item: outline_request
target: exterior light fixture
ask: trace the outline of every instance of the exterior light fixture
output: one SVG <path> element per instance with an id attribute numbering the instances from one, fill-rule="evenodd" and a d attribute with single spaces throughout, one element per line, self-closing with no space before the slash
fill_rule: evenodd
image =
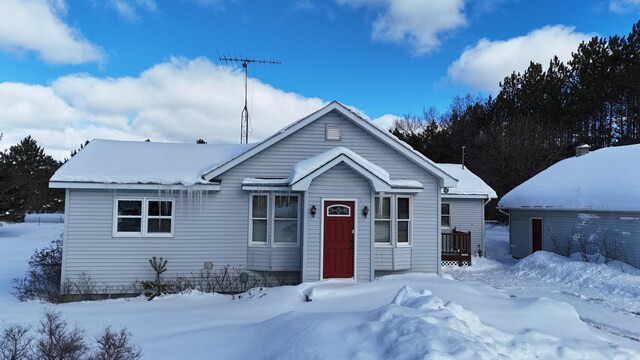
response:
<path id="1" fill-rule="evenodd" d="M 369 215 L 369 210 L 368 206 L 365 206 L 362 211 L 362 213 L 365 219 L 366 217 L 367 219 L 368 213 Z"/>
<path id="2" fill-rule="evenodd" d="M 311 205 L 313 206 L 310 209 L 310 213 L 312 217 L 315 217 L 317 209 L 315 205 Z"/>

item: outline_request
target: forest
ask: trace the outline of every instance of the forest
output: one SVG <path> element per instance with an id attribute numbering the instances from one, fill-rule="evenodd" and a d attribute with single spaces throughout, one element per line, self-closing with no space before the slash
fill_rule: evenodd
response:
<path id="1" fill-rule="evenodd" d="M 454 98 L 447 111 L 440 112 L 434 107 L 426 107 L 421 115 L 408 114 L 396 121 L 391 132 L 434 161 L 440 163 L 461 163 L 464 146 L 464 164 L 491 186 L 500 197 L 524 181 L 558 161 L 575 155 L 575 146 L 588 143 L 593 151 L 605 147 L 640 143 L 640 22 L 637 22 L 627 36 L 594 37 L 578 46 L 566 64 L 553 57 L 546 66 L 531 62 L 526 70 L 506 76 L 500 84 L 500 91 L 495 97 L 467 96 Z M 487 219 L 505 219 L 495 210 L 496 200 L 487 205 Z"/>

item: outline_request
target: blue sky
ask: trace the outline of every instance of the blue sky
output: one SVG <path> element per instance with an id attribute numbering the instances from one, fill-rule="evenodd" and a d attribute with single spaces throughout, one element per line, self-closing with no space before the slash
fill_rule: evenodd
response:
<path id="1" fill-rule="evenodd" d="M 640 14 L 640 0 L 531 1 L 499 0 L 131 0 L 0 0 L 0 131 L 5 134 L 0 144 L 4 149 L 30 134 L 59 159 L 86 139 L 105 138 L 164 141 L 193 141 L 200 137 L 212 142 L 235 142 L 239 135 L 239 115 L 243 103 L 241 71 L 219 64 L 218 54 L 280 60 L 282 65 L 250 65 L 251 142 L 260 140 L 279 128 L 334 99 L 355 107 L 378 121 L 388 123 L 391 115 L 417 113 L 432 105 L 444 110 L 456 94 L 496 94 L 499 80 L 513 71 L 522 71 L 530 60 L 546 63 L 555 54 L 566 60 L 581 41 L 594 36 L 627 35 Z"/>

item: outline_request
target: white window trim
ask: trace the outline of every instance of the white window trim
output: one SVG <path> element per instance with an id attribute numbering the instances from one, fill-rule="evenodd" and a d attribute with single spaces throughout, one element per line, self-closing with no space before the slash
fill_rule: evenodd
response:
<path id="1" fill-rule="evenodd" d="M 175 198 L 171 197 L 118 197 L 114 198 L 113 213 L 112 237 L 128 237 L 132 238 L 153 237 L 153 238 L 160 237 L 165 237 L 169 238 L 174 236 L 175 220 Z M 149 217 L 148 212 L 148 203 L 152 201 L 166 201 L 171 202 L 171 217 L 162 216 L 162 218 L 171 218 L 171 228 L 170 233 L 148 233 L 148 221 Z M 117 227 L 118 217 L 135 217 L 133 216 L 118 216 L 118 201 L 142 201 L 141 212 L 141 228 L 140 232 L 118 232 Z M 161 218 L 157 216 L 156 215 L 151 218 Z"/>
<path id="2" fill-rule="evenodd" d="M 376 247 L 389 248 L 393 247 L 394 237 L 393 221 L 393 217 L 394 209 L 393 211 L 394 203 L 394 196 L 375 196 L 375 198 L 384 199 L 387 198 L 389 199 L 390 215 L 389 219 L 376 219 L 376 213 L 377 209 L 374 209 L 373 213 L 374 221 L 374 230 L 376 221 L 384 221 L 389 222 L 389 232 L 390 230 L 389 238 L 389 242 L 385 243 L 375 241 L 375 235 L 373 240 Z M 374 200 L 374 208 L 375 206 L 375 199 Z"/>
<path id="3" fill-rule="evenodd" d="M 248 238 L 248 245 L 251 247 L 268 247 L 268 246 L 280 248 L 293 247 L 299 247 L 301 242 L 300 228 L 302 214 L 301 213 L 301 195 L 296 193 L 271 193 L 252 193 L 249 197 L 249 215 Z M 275 217 L 275 196 L 284 196 L 297 197 L 298 200 L 296 242 L 279 242 L 275 241 L 275 228 L 274 224 L 276 220 Z M 252 238 L 253 228 L 253 208 L 252 204 L 254 196 L 263 196 L 267 197 L 267 215 L 266 219 L 267 223 L 267 238 L 265 242 L 254 242 Z M 259 220 L 264 218 L 255 218 Z M 285 220 L 284 218 L 280 220 Z"/>
<path id="4" fill-rule="evenodd" d="M 441 209 L 442 207 L 444 205 L 448 205 L 449 209 L 449 213 L 446 216 L 450 217 L 449 218 L 449 225 L 445 226 L 442 222 L 442 218 L 444 215 L 441 210 L 440 215 L 440 224 L 442 229 L 446 230 L 450 230 L 453 228 L 451 227 L 452 221 L 452 208 L 451 203 L 447 202 L 441 202 Z"/>
<path id="5" fill-rule="evenodd" d="M 271 242 L 272 246 L 277 247 L 298 247 L 300 243 L 300 225 L 301 211 L 300 194 L 293 194 L 273 193 L 272 196 L 273 200 L 271 203 L 273 204 L 272 215 L 270 221 L 268 219 L 268 226 L 271 225 Z M 277 242 L 275 239 L 275 222 L 277 221 L 275 217 L 275 197 L 278 196 L 297 197 L 297 207 L 296 242 Z M 280 220 L 293 220 L 290 218 L 283 218 Z"/>
<path id="6" fill-rule="evenodd" d="M 269 242 L 269 221 L 271 198 L 270 194 L 265 194 L 257 193 L 255 194 L 250 194 L 249 199 L 249 227 L 248 236 L 249 246 L 262 247 L 266 247 Z M 266 220 L 267 224 L 267 229 L 266 238 L 264 242 L 259 242 L 253 241 L 253 219 Z M 253 218 L 253 197 L 266 197 L 266 218 Z"/>
<path id="7" fill-rule="evenodd" d="M 407 248 L 412 247 L 413 241 L 413 196 L 407 195 L 401 195 L 395 194 L 393 195 L 386 195 L 381 197 L 386 198 L 390 198 L 390 212 L 391 212 L 389 221 L 391 222 L 391 236 L 390 243 L 376 243 L 374 238 L 374 246 L 380 248 Z M 409 235 L 408 242 L 398 242 L 397 235 L 397 225 L 398 221 L 408 221 L 409 223 Z M 397 215 L 398 211 L 397 200 L 399 198 L 409 198 L 409 219 L 401 219 L 399 220 Z M 374 210 L 374 230 L 375 228 L 375 221 L 380 221 L 375 218 L 375 208 Z M 374 197 L 380 198 L 379 194 Z M 375 200 L 374 205 L 375 207 Z"/>
<path id="8" fill-rule="evenodd" d="M 396 245 L 398 247 L 412 247 L 413 230 L 413 226 L 412 228 L 413 222 L 413 198 L 410 196 L 405 196 L 397 195 L 395 198 L 396 211 L 395 213 L 396 217 L 395 219 L 396 231 L 395 229 Z M 409 203 L 409 219 L 399 219 L 397 213 L 398 215 L 397 207 L 398 209 L 397 202 L 399 198 L 404 198 L 408 199 Z M 402 221 L 403 222 L 408 222 L 408 237 L 407 242 L 402 242 L 398 241 L 397 236 L 398 228 L 397 224 Z"/>

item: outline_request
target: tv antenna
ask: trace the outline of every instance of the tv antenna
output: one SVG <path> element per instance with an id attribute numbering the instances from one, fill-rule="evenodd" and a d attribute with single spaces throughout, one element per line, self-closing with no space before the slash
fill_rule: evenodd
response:
<path id="1" fill-rule="evenodd" d="M 249 119 L 248 102 L 247 93 L 248 71 L 248 66 L 250 63 L 269 64 L 282 64 L 278 61 L 266 60 L 259 59 L 238 57 L 224 56 L 219 56 L 219 61 L 227 63 L 241 63 L 244 70 L 244 107 L 241 113 L 241 126 L 240 143 L 244 144 L 248 143 L 249 127 Z"/>

